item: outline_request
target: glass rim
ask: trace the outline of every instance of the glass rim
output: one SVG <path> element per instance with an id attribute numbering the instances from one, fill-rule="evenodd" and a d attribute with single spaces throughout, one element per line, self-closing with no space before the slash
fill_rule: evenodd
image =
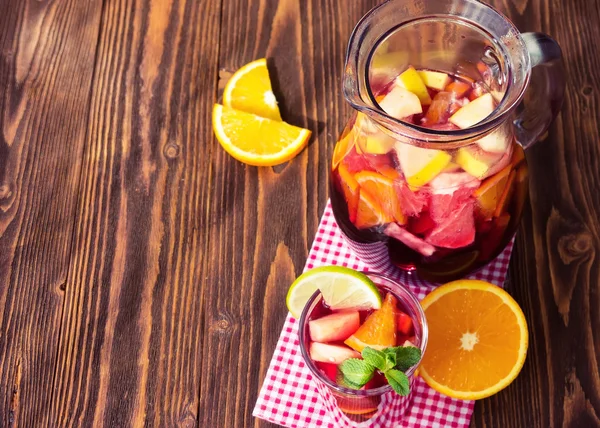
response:
<path id="1" fill-rule="evenodd" d="M 485 10 L 504 22 L 510 34 L 521 47 L 523 52 L 525 73 L 524 81 L 517 87 L 512 88 L 517 94 L 509 101 L 506 95 L 512 87 L 511 78 L 505 95 L 498 103 L 492 114 L 474 126 L 465 129 L 451 130 L 439 130 L 431 129 L 397 119 L 388 115 L 380 108 L 368 83 L 369 79 L 369 71 L 375 46 L 370 51 L 363 67 L 358 67 L 353 56 L 358 54 L 350 47 L 356 43 L 355 39 L 362 38 L 364 32 L 369 31 L 369 21 L 373 15 L 388 7 L 391 1 L 387 0 L 376 6 L 366 13 L 355 26 L 350 37 L 348 49 L 346 53 L 345 64 L 346 73 L 352 68 L 357 75 L 362 75 L 366 83 L 366 95 L 368 99 L 368 103 L 344 82 L 343 87 L 344 96 L 354 109 L 370 117 L 382 130 L 401 135 L 407 140 L 403 143 L 420 147 L 445 150 L 469 146 L 475 143 L 479 139 L 495 131 L 506 121 L 522 100 L 529 83 L 531 75 L 531 60 L 520 32 L 514 24 L 503 14 L 488 4 L 475 0 L 462 0 L 463 2 Z M 506 59 L 510 56 L 506 48 L 485 28 L 475 20 L 448 12 L 423 15 L 398 23 L 394 29 L 395 31 L 407 25 L 412 25 L 420 21 L 448 18 L 465 23 L 485 33 Z M 389 31 L 377 40 L 376 46 L 384 40 L 390 33 Z M 508 74 L 514 73 L 509 67 Z"/>
<path id="2" fill-rule="evenodd" d="M 316 290 L 309 299 L 305 305 L 298 323 L 298 334 L 301 353 L 305 363 L 313 375 L 321 382 L 334 391 L 342 394 L 359 397 L 365 397 L 381 395 L 393 390 L 389 384 L 376 388 L 363 390 L 359 390 L 348 388 L 341 386 L 324 376 L 310 357 L 305 345 L 305 326 L 308 321 L 308 311 L 317 298 L 321 295 L 320 291 Z M 392 290 L 395 295 L 403 300 L 407 297 L 416 309 L 416 316 L 420 322 L 421 328 L 420 343 L 418 347 L 421 351 L 421 358 L 418 363 L 408 369 L 405 373 L 408 377 L 412 376 L 421 362 L 428 342 L 428 326 L 423 309 L 419 301 L 412 291 L 398 281 L 383 274 L 367 271 L 358 271 L 370 277 L 380 278 L 391 283 L 397 287 L 406 296 L 399 296 L 397 290 Z M 381 285 L 375 281 L 375 285 Z"/>

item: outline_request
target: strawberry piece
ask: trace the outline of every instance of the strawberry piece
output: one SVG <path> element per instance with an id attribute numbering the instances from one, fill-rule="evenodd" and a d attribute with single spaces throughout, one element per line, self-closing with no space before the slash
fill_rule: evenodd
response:
<path id="1" fill-rule="evenodd" d="M 429 244 L 444 248 L 450 248 L 452 249 L 465 247 L 473 243 L 475 236 L 474 207 L 475 203 L 471 198 L 463 202 L 461 207 L 448 212 L 450 214 L 434 229 L 433 229 L 425 239 Z"/>
<path id="2" fill-rule="evenodd" d="M 399 332 L 406 336 L 411 336 L 414 334 L 414 330 L 412 320 L 408 315 L 400 311 L 397 316 L 397 328 Z"/>
<path id="3" fill-rule="evenodd" d="M 342 312 L 337 312 L 308 322 L 311 340 L 318 342 L 328 342 L 343 341 L 353 334 L 360 326 L 360 317 L 358 311 L 346 311 Z"/>
<path id="4" fill-rule="evenodd" d="M 412 234 L 395 223 L 390 223 L 384 230 L 385 234 L 401 242 L 412 249 L 427 257 L 432 255 L 435 251 L 435 247 L 422 239 Z"/>

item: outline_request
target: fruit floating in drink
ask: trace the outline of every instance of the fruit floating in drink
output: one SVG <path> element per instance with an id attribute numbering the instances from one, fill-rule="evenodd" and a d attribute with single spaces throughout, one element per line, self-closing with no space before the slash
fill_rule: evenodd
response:
<path id="1" fill-rule="evenodd" d="M 427 333 L 422 311 L 417 300 L 410 292 L 388 278 L 374 274 L 366 275 L 346 268 L 330 267 L 313 269 L 299 278 L 300 286 L 293 285 L 288 296 L 288 307 L 293 311 L 294 304 L 290 304 L 290 294 L 302 295 L 303 289 L 310 291 L 310 286 L 318 286 L 321 292 L 316 292 L 308 301 L 300 319 L 299 336 L 303 355 L 314 376 L 335 400 L 337 407 L 353 421 L 363 421 L 371 418 L 379 412 L 390 411 L 378 408 L 385 394 L 403 396 L 387 398 L 392 401 L 406 398 L 410 389 L 410 380 L 425 348 Z M 365 298 L 357 299 L 361 294 Z"/>
<path id="2" fill-rule="evenodd" d="M 359 245 L 382 241 L 386 243 L 390 261 L 403 270 L 416 271 L 423 278 L 439 283 L 460 277 L 486 264 L 500 253 L 514 234 L 527 197 L 527 167 L 521 146 L 516 143 L 511 124 L 507 122 L 475 141 L 464 144 L 451 144 L 446 148 L 441 142 L 427 148 L 397 136 L 362 113 L 357 112 L 342 134 L 334 150 L 331 181 L 333 211 L 338 224 L 347 238 Z M 410 67 L 383 86 L 373 87 L 375 100 L 387 116 L 405 123 L 443 133 L 471 128 L 487 118 L 497 107 L 502 94 L 487 89 L 484 80 L 475 80 L 465 75 Z M 481 77 L 487 73 L 484 65 L 480 64 Z"/>

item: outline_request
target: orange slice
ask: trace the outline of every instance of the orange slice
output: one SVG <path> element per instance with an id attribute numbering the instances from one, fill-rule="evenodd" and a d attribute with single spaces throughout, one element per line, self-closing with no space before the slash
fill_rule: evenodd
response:
<path id="1" fill-rule="evenodd" d="M 392 179 L 379 173 L 368 171 L 361 171 L 354 176 L 361 188 L 368 192 L 372 196 L 377 197 L 383 210 L 385 211 L 388 216 L 392 217 L 400 224 L 406 224 L 407 219 L 402 210 L 394 187 L 394 183 Z"/>
<path id="2" fill-rule="evenodd" d="M 272 166 L 288 161 L 297 155 L 306 146 L 312 131 L 258 116 L 216 104 L 213 108 L 213 114 L 212 119 L 214 132 L 221 146 L 232 156 L 240 161 L 251 165 L 262 166 Z"/>
<path id="3" fill-rule="evenodd" d="M 371 314 L 354 334 L 347 339 L 344 343 L 360 353 L 366 346 L 380 350 L 389 347 L 396 347 L 397 331 L 397 299 L 389 292 L 383 302 L 382 307 Z"/>
<path id="4" fill-rule="evenodd" d="M 274 120 L 282 121 L 275 96 L 272 90 L 266 59 L 262 58 L 249 63 L 245 65 L 235 72 L 229 80 L 225 87 L 223 95 L 223 105 L 233 108 Z"/>
<path id="5" fill-rule="evenodd" d="M 506 291 L 490 283 L 476 280 L 458 280 L 439 287 L 429 294 L 421 303 L 426 315 L 429 331 L 428 346 L 420 366 L 420 376 L 434 389 L 446 395 L 460 399 L 477 400 L 493 395 L 507 386 L 517 377 L 524 363 L 528 345 L 528 332 L 526 320 L 520 307 Z"/>
<path id="6" fill-rule="evenodd" d="M 473 194 L 477 200 L 477 203 L 484 218 L 488 219 L 492 217 L 496 208 L 498 201 L 502 195 L 508 181 L 512 166 L 513 165 L 508 165 L 499 172 L 485 180 L 481 186 L 475 190 Z"/>
<path id="7" fill-rule="evenodd" d="M 357 213 L 359 200 L 360 188 L 359 184 L 353 175 L 348 170 L 344 162 L 339 164 L 338 172 L 342 189 L 347 205 L 349 218 L 352 223 L 356 222 Z"/>
<path id="8" fill-rule="evenodd" d="M 494 216 L 498 217 L 507 211 L 509 205 L 514 191 L 514 187 L 513 184 L 515 180 L 516 174 L 515 170 L 512 170 L 509 176 L 506 184 L 500 197 L 497 205 L 494 212 Z"/>
<path id="9" fill-rule="evenodd" d="M 332 167 L 334 170 L 346 155 L 351 150 L 355 143 L 355 135 L 354 130 L 352 127 L 348 132 L 344 133 L 335 146 L 332 159 Z"/>
<path id="10" fill-rule="evenodd" d="M 382 207 L 376 198 L 365 191 L 360 191 L 359 195 L 355 225 L 358 229 L 365 229 L 376 226 L 385 224 L 394 221 L 394 218 L 387 213 Z"/>

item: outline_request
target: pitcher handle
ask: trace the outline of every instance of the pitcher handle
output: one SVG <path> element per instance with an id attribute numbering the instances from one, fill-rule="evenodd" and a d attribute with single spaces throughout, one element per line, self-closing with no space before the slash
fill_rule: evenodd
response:
<path id="1" fill-rule="evenodd" d="M 530 82 L 523 99 L 517 110 L 517 114 L 514 123 L 518 142 L 526 149 L 541 138 L 548 129 L 551 123 L 559 112 L 563 101 L 565 86 L 564 70 L 561 49 L 557 42 L 550 37 L 542 33 L 530 32 L 521 35 L 529 52 L 532 68 Z"/>

